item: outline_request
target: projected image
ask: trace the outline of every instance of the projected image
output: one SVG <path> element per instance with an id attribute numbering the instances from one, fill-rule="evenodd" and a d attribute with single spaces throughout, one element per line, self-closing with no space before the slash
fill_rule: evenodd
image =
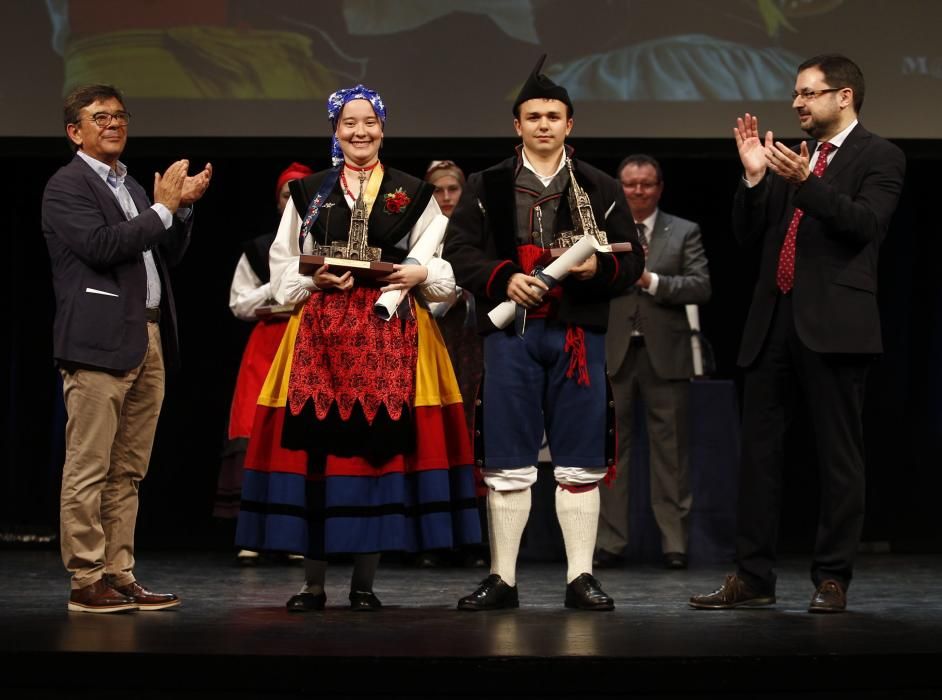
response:
<path id="1" fill-rule="evenodd" d="M 786 116 L 797 64 L 820 52 L 841 51 L 860 61 L 873 92 L 906 102 L 925 100 L 928 105 L 896 129 L 939 129 L 942 53 L 932 30 L 942 18 L 942 4 L 928 0 L 581 0 L 213 0 L 46 0 L 43 5 L 30 3 L 31 26 L 19 28 L 9 37 L 23 45 L 7 48 L 8 55 L 36 66 L 58 62 L 61 82 L 29 84 L 29 90 L 54 90 L 58 98 L 80 83 L 102 82 L 116 85 L 137 105 L 159 102 L 161 121 L 146 122 L 151 110 L 139 110 L 138 134 L 301 136 L 325 132 L 322 100 L 336 88 L 363 82 L 394 98 L 397 133 L 406 136 L 506 136 L 512 98 L 540 54 L 547 52 L 546 74 L 567 87 L 578 106 L 579 135 L 608 136 L 624 134 L 628 123 L 634 135 L 701 136 L 728 134 L 730 116 L 758 101 L 776 104 L 773 111 Z"/>
<path id="2" fill-rule="evenodd" d="M 400 63 L 396 55 L 352 55 L 368 49 L 371 43 L 357 38 L 389 37 L 433 27 L 440 20 L 447 22 L 458 49 L 466 16 L 485 17 L 495 30 L 484 46 L 506 41 L 535 45 L 551 44 L 538 27 L 573 11 L 570 3 L 535 0 L 413 0 L 409 1 L 369 0 L 283 4 L 272 10 L 267 3 L 232 0 L 163 0 L 159 2 L 120 2 L 96 0 L 46 0 L 53 28 L 52 44 L 66 65 L 63 93 L 77 85 L 98 81 L 123 85 L 128 96 L 168 98 L 303 99 L 329 94 L 339 83 L 367 78 L 371 62 Z M 583 47 L 586 52 L 549 67 L 549 75 L 567 86 L 575 98 L 595 100 L 700 100 L 781 99 L 788 91 L 801 56 L 779 45 L 795 27 L 792 20 L 827 13 L 843 0 L 752 0 L 729 2 L 686 0 L 671 3 L 670 35 L 631 28 L 656 26 L 646 20 L 652 4 L 637 1 L 589 3 L 579 9 L 577 21 L 588 30 L 564 43 L 563 55 Z M 607 51 L 590 51 L 600 45 L 615 45 Z M 664 7 L 653 4 L 659 16 Z"/>

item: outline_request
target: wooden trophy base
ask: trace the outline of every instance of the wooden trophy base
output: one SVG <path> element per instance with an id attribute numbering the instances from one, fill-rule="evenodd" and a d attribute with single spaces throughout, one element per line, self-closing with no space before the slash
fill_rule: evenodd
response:
<path id="1" fill-rule="evenodd" d="M 255 316 L 260 319 L 264 320 L 273 319 L 288 319 L 293 313 L 295 309 L 295 304 L 284 304 L 280 305 L 269 305 L 260 307 L 255 310 Z"/>
<path id="2" fill-rule="evenodd" d="M 534 265 L 538 267 L 545 268 L 569 249 L 561 246 L 560 248 L 551 248 L 544 250 Z M 632 248 L 632 244 L 627 242 L 602 245 L 598 247 L 598 252 L 607 253 L 622 253 L 631 252 Z"/>
<path id="3" fill-rule="evenodd" d="M 374 262 L 322 256 L 318 255 L 300 255 L 299 272 L 305 275 L 312 275 L 323 265 L 328 265 L 331 273 L 340 276 L 349 271 L 360 283 L 370 283 L 381 286 L 379 279 L 392 274 L 395 270 L 393 263 L 378 261 Z"/>

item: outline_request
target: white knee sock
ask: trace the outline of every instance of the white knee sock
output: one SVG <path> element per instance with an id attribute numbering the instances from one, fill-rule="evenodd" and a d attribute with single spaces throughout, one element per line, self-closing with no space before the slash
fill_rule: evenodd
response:
<path id="1" fill-rule="evenodd" d="M 557 517 L 563 534 L 567 558 L 567 584 L 583 573 L 592 573 L 592 561 L 598 526 L 600 503 L 599 491 L 597 487 L 587 491 L 577 492 L 569 491 L 557 486 L 555 496 Z"/>
<path id="2" fill-rule="evenodd" d="M 354 565 L 351 580 L 350 591 L 372 591 L 375 576 L 381 556 L 380 553 L 370 553 L 368 554 L 358 554 L 354 555 Z"/>
<path id="3" fill-rule="evenodd" d="M 529 487 L 521 490 L 505 491 L 489 490 L 487 497 L 488 522 L 491 553 L 491 573 L 496 573 L 510 586 L 516 586 L 516 563 L 522 535 L 528 519 L 531 507 L 531 491 Z"/>
<path id="4" fill-rule="evenodd" d="M 300 593 L 311 593 L 315 595 L 323 594 L 327 568 L 327 562 L 322 560 L 316 560 L 304 558 L 304 567 L 305 583 L 301 588 Z"/>

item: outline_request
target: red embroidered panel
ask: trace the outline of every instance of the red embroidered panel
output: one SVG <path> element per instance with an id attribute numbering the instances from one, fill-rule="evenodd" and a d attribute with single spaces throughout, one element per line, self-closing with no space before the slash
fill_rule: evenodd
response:
<path id="1" fill-rule="evenodd" d="M 299 414 L 307 400 L 312 399 L 318 420 L 324 420 L 333 402 L 337 404 L 342 420 L 348 420 L 356 402 L 360 403 L 368 421 L 372 423 L 380 406 L 384 404 L 391 419 L 398 420 L 404 407 L 413 404 L 417 353 L 417 326 L 413 319 L 406 321 L 396 318 L 386 322 L 375 315 L 372 306 L 378 296 L 378 290 L 356 286 L 351 292 L 314 292 L 302 311 L 289 383 L 288 405 L 293 415 Z"/>

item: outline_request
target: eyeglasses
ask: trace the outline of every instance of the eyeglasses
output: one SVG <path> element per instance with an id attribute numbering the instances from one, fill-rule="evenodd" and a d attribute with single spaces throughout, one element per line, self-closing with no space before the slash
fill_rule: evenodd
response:
<path id="1" fill-rule="evenodd" d="M 807 89 L 800 92 L 793 91 L 791 94 L 793 101 L 800 97 L 805 101 L 812 101 L 821 95 L 827 93 L 839 91 L 845 89 L 843 86 L 838 88 L 830 88 L 818 90 L 813 90 Z"/>
<path id="2" fill-rule="evenodd" d="M 119 111 L 114 113 L 102 112 L 95 113 L 88 119 L 93 122 L 100 128 L 105 128 L 111 125 L 113 120 L 119 126 L 127 126 L 131 117 L 131 113 L 126 111 Z"/>

